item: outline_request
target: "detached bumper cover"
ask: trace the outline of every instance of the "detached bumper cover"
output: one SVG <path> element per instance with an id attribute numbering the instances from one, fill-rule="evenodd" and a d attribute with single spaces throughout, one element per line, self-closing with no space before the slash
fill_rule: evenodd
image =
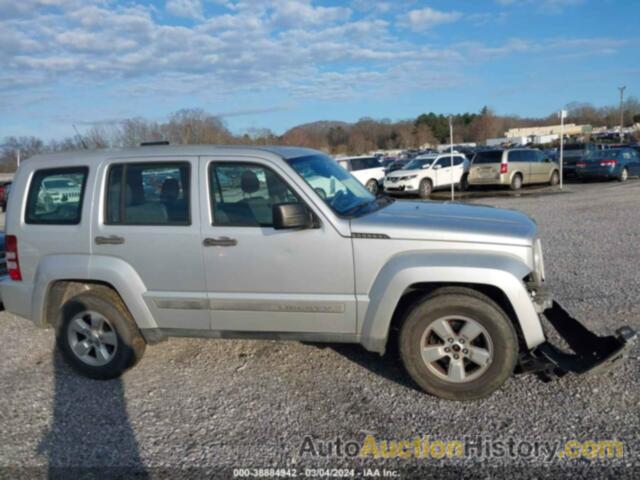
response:
<path id="1" fill-rule="evenodd" d="M 583 374 L 589 372 L 593 373 L 607 369 L 624 359 L 630 349 L 637 340 L 637 334 L 632 328 L 625 326 L 618 329 L 615 335 L 599 336 L 590 331 L 561 307 L 555 300 L 551 307 L 544 311 L 544 315 L 562 338 L 566 341 L 572 352 L 567 352 L 560 349 L 548 342 L 543 343 L 533 352 L 534 358 L 532 370 L 557 376 L 561 376 L 567 373 Z"/>

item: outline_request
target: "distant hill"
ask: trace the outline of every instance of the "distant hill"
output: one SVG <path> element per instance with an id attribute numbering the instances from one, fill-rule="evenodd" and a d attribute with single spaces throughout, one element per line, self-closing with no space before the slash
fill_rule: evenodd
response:
<path id="1" fill-rule="evenodd" d="M 303 130 L 319 134 L 327 134 L 331 128 L 341 127 L 346 128 L 352 124 L 346 122 L 340 121 L 336 121 L 324 120 L 322 121 L 318 121 L 301 124 L 294 127 L 286 131 L 283 135 L 286 136 L 286 135 L 296 131 Z"/>

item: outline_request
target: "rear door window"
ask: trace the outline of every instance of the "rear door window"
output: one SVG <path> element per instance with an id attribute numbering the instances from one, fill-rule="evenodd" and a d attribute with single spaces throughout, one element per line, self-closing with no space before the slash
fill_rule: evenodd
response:
<path id="1" fill-rule="evenodd" d="M 186 162 L 159 162 L 157 163 L 141 163 L 119 164 L 113 165 L 109 171 L 106 205 L 106 224 L 135 225 L 190 225 L 190 165 Z"/>
<path id="2" fill-rule="evenodd" d="M 29 224 L 42 224 L 75 225 L 80 223 L 82 204 L 88 171 L 88 167 L 75 167 L 73 168 L 43 169 L 35 172 L 30 184 L 25 215 L 25 222 Z"/>

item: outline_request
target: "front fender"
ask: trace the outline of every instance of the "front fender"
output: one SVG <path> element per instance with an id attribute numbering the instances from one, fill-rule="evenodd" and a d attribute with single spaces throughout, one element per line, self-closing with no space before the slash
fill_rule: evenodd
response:
<path id="1" fill-rule="evenodd" d="M 383 267 L 373 284 L 368 297 L 368 303 L 360 331 L 361 342 L 365 348 L 382 353 L 384 352 L 390 324 L 395 309 L 403 295 L 410 286 L 419 283 L 474 284 L 492 286 L 500 289 L 509 300 L 518 319 L 527 347 L 531 349 L 542 343 L 545 339 L 540 320 L 522 280 L 530 272 L 530 268 L 519 259 L 511 256 L 485 253 L 465 252 L 409 252 L 395 256 Z"/>
<path id="2" fill-rule="evenodd" d="M 136 322 L 140 328 L 158 328 L 149 309 L 143 299 L 143 295 L 147 289 L 133 267 L 120 258 L 94 255 L 52 255 L 43 258 L 39 263 L 34 280 L 33 301 L 31 311 L 31 319 L 37 325 L 44 326 L 43 322 L 48 292 L 55 281 L 62 280 L 82 280 L 107 283 L 116 289 Z"/>

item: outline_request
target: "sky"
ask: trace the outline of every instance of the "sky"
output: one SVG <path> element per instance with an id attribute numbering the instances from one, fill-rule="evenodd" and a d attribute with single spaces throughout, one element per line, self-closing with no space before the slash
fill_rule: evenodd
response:
<path id="1" fill-rule="evenodd" d="M 105 0 L 0 0 L 0 138 L 12 135 L 35 135 L 48 140 L 73 135 L 73 124 L 82 132 L 94 125 L 134 117 L 163 121 L 175 110 L 197 107 L 220 117 L 235 134 L 266 127 L 279 134 L 298 124 L 320 120 L 355 121 L 362 117 L 408 119 L 425 112 L 448 113 L 475 112 L 487 104 L 498 113 L 543 117 L 574 101 L 613 106 L 618 102 L 618 86 L 626 85 L 626 94 L 640 96 L 640 0 L 489 0 L 483 1 L 353 0 L 339 1 L 301 0 L 170 0 L 153 2 Z"/>

